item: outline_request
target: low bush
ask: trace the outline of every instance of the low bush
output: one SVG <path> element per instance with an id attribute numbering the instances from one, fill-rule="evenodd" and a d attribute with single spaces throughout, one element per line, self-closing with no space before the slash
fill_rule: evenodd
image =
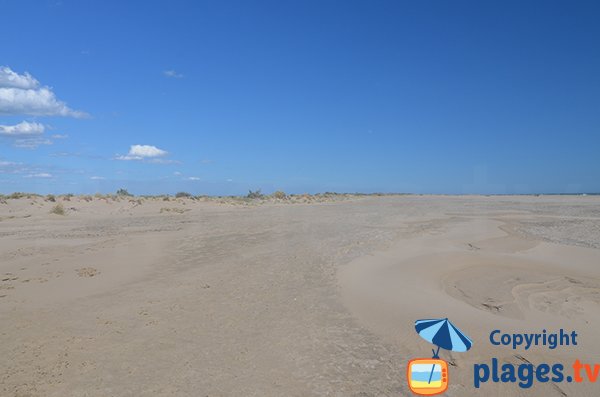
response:
<path id="1" fill-rule="evenodd" d="M 56 204 L 51 210 L 50 213 L 63 216 L 65 215 L 65 210 L 62 204 L 58 203 L 60 204 Z"/>
<path id="2" fill-rule="evenodd" d="M 249 192 L 246 197 L 250 199 L 260 199 L 264 197 L 265 196 L 261 193 L 261 189 L 259 189 L 255 191 L 249 190 Z"/>
<path id="3" fill-rule="evenodd" d="M 281 191 L 277 191 L 273 193 L 272 196 L 277 199 L 281 199 L 282 200 L 287 198 L 287 196 L 285 192 Z"/>
<path id="4" fill-rule="evenodd" d="M 133 195 L 129 193 L 126 189 L 120 188 L 122 189 L 117 190 L 116 195 L 119 196 L 133 196 Z"/>
<path id="5" fill-rule="evenodd" d="M 27 194 L 25 193 L 19 192 L 15 192 L 6 197 L 9 199 L 19 199 L 25 197 L 27 197 Z"/>

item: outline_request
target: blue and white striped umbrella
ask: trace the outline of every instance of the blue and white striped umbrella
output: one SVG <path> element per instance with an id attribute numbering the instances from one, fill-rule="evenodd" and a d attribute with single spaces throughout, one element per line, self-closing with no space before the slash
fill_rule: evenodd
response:
<path id="1" fill-rule="evenodd" d="M 431 319 L 417 320 L 415 323 L 415 328 L 417 332 L 422 338 L 435 345 L 438 346 L 438 351 L 433 353 L 436 358 L 440 348 L 457 352 L 465 352 L 471 348 L 472 344 L 472 340 L 457 328 L 446 318 L 444 319 Z"/>

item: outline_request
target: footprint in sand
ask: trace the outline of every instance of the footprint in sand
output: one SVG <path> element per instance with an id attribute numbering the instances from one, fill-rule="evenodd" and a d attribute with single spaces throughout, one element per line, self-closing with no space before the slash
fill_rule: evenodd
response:
<path id="1" fill-rule="evenodd" d="M 99 274 L 100 272 L 96 269 L 92 267 L 83 267 L 85 268 L 76 269 L 77 275 L 80 277 L 93 277 Z"/>
<path id="2" fill-rule="evenodd" d="M 15 276 L 11 273 L 5 273 L 5 275 L 1 280 L 1 281 L 6 282 L 10 281 L 14 281 L 18 280 L 18 277 Z"/>

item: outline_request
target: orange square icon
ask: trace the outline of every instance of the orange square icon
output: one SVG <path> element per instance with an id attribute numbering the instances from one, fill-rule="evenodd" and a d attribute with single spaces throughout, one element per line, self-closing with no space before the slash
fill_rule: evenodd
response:
<path id="1" fill-rule="evenodd" d="M 408 385 L 410 389 L 414 394 L 427 396 L 444 393 L 448 387 L 448 366 L 446 361 L 439 359 L 431 359 L 421 358 L 409 361 L 407 368 L 407 375 Z"/>

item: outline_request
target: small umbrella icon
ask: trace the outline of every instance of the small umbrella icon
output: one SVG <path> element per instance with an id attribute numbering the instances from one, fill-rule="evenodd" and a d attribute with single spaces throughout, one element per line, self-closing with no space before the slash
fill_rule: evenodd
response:
<path id="1" fill-rule="evenodd" d="M 424 339 L 437 346 L 437 351 L 432 349 L 434 359 L 439 358 L 439 352 L 440 348 L 447 350 L 458 352 L 465 352 L 471 348 L 472 342 L 469 337 L 452 324 L 447 318 L 443 319 L 429 319 L 417 320 L 415 323 L 415 328 L 418 334 Z M 428 384 L 430 383 L 434 371 L 435 365 L 433 365 Z"/>

